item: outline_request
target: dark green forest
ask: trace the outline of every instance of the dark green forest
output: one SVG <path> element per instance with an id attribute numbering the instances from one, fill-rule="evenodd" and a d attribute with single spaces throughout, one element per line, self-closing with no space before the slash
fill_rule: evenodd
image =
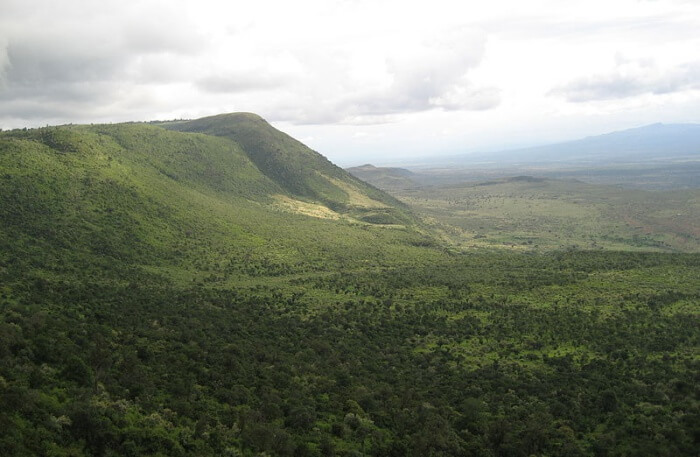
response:
<path id="1" fill-rule="evenodd" d="M 190 123 L 69 126 L 0 132 L 0 456 L 696 456 L 700 450 L 699 371 L 700 258 L 699 254 L 566 249 L 545 252 L 479 248 L 462 250 L 441 240 L 401 202 L 349 175 L 304 146 L 249 114 Z"/>

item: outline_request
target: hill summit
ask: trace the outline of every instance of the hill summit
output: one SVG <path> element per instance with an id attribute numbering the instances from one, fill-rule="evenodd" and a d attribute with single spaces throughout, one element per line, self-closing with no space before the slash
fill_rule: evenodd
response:
<path id="1" fill-rule="evenodd" d="M 274 128 L 260 116 L 250 113 L 232 113 L 206 117 L 200 119 L 161 124 L 165 128 L 182 132 L 200 133 L 230 139 L 239 145 L 261 173 L 275 183 L 288 195 L 303 199 L 318 201 L 333 211 L 354 217 L 365 222 L 387 224 L 404 224 L 410 221 L 410 217 L 403 204 L 394 198 L 359 179 L 332 163 L 322 155 L 288 135 Z"/>

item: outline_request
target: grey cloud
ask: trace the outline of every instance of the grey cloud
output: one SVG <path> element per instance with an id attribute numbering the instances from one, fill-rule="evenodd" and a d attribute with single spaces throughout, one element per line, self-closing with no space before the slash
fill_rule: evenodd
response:
<path id="1" fill-rule="evenodd" d="M 648 91 L 644 83 L 628 76 L 616 75 L 604 75 L 590 78 L 576 80 L 568 84 L 555 89 L 550 92 L 553 95 L 560 95 L 565 97 L 568 102 L 584 102 L 598 100 L 604 100 L 625 98 L 642 94 Z"/>
<path id="2" fill-rule="evenodd" d="M 0 93 L 4 89 L 6 84 L 7 70 L 9 66 L 9 56 L 7 50 L 7 44 L 4 40 L 0 39 Z"/>
<path id="3" fill-rule="evenodd" d="M 394 80 L 392 87 L 382 96 L 377 97 L 379 114 L 407 110 L 425 110 L 435 108 L 442 108 L 452 110 L 461 109 L 470 110 L 477 106 L 481 109 L 495 106 L 499 102 L 496 88 L 474 88 L 468 79 L 468 72 L 479 64 L 483 57 L 485 42 L 484 34 L 468 29 L 456 29 L 449 31 L 445 31 L 437 38 L 428 43 L 422 51 L 414 52 L 407 58 L 389 60 L 389 68 Z M 487 97 L 490 101 L 485 103 Z M 488 97 L 483 96 L 488 93 Z"/>
<path id="4" fill-rule="evenodd" d="M 370 96 L 351 105 L 354 114 L 379 116 L 403 113 L 425 111 L 435 109 L 440 109 L 448 111 L 480 111 L 495 108 L 500 104 L 500 91 L 492 87 L 474 87 L 466 82 L 461 84 L 455 84 L 435 90 L 424 87 L 417 87 L 412 91 L 399 92 L 399 91 Z"/>
<path id="5" fill-rule="evenodd" d="M 616 69 L 609 74 L 599 75 L 578 79 L 552 90 L 549 95 L 563 96 L 568 102 L 582 102 L 628 98 L 646 94 L 658 95 L 697 89 L 700 89 L 700 61 L 679 66 L 660 73 L 653 63 L 643 62 L 631 70 L 628 68 L 630 61 L 618 61 Z"/>
<path id="6" fill-rule="evenodd" d="M 122 29 L 123 39 L 126 46 L 131 52 L 140 53 L 170 53 L 184 55 L 195 55 L 201 52 L 208 44 L 206 36 L 198 31 L 195 25 L 188 22 L 184 18 L 159 14 L 156 22 L 149 17 L 145 20 L 128 21 L 126 26 Z"/>
<path id="7" fill-rule="evenodd" d="M 58 124 L 68 122 L 66 120 L 90 122 L 96 121 L 104 105 L 110 101 L 93 92 L 93 97 L 86 96 L 83 91 L 81 97 L 74 97 L 64 94 L 58 97 L 39 96 L 35 97 L 17 97 L 8 99 L 0 95 L 0 118 L 15 125 L 36 125 L 37 120 L 46 123 Z"/>
<path id="8" fill-rule="evenodd" d="M 65 115 L 67 108 L 63 102 L 59 103 L 49 100 L 30 100 L 32 99 L 20 100 L 15 99 L 9 100 L 2 100 L 0 106 L 0 118 L 13 119 L 11 118 L 24 119 L 31 119 L 37 117 L 48 119 L 57 119 Z M 72 111 L 69 107 L 68 111 Z"/>
<path id="9" fill-rule="evenodd" d="M 109 49 L 72 43 L 68 40 L 58 41 L 49 36 L 29 38 L 22 37 L 10 42 L 7 48 L 7 62 L 0 94 L 0 117 L 7 119 L 25 119 L 31 122 L 34 119 L 72 119 L 83 116 L 97 105 L 112 103 L 120 78 L 124 76 L 125 55 L 111 53 Z"/>
<path id="10" fill-rule="evenodd" d="M 0 100 L 4 103 L 13 101 L 18 102 L 32 102 L 49 103 L 53 102 L 60 105 L 77 104 L 86 104 L 105 103 L 110 101 L 116 89 L 116 83 L 104 82 L 70 82 L 72 83 L 50 84 L 44 89 L 38 92 L 33 86 L 15 87 L 11 92 L 7 91 L 0 92 Z"/>
<path id="11" fill-rule="evenodd" d="M 182 61 L 187 62 L 193 49 L 190 44 L 199 42 L 196 34 L 177 34 L 167 30 L 168 23 L 154 27 L 153 32 L 146 32 L 143 25 L 101 27 L 96 23 L 73 29 L 62 24 L 55 26 L 42 22 L 33 29 L 5 29 L 5 37 L 0 36 L 0 99 L 2 106 L 0 113 L 4 119 L 16 118 L 29 120 L 46 118 L 65 119 L 85 118 L 85 113 L 94 112 L 101 106 L 118 106 L 125 96 L 143 84 L 166 84 L 188 79 L 193 70 L 185 70 Z"/>
<path id="12" fill-rule="evenodd" d="M 437 110 L 482 110 L 494 108 L 500 104 L 500 92 L 494 87 L 478 87 L 469 81 L 469 71 L 478 66 L 483 58 L 485 41 L 483 33 L 470 29 L 461 28 L 443 31 L 434 37 L 419 44 L 403 54 L 390 52 L 386 60 L 386 67 L 391 83 L 381 87 L 356 87 L 351 82 L 336 90 L 329 98 L 318 93 L 306 98 L 302 105 L 311 108 L 300 114 L 292 109 L 294 124 L 321 124 L 328 123 L 363 124 L 392 122 L 398 114 Z M 336 68 L 335 72 L 340 78 L 347 69 Z M 334 62 L 330 61 L 325 67 L 333 67 Z"/>
<path id="13" fill-rule="evenodd" d="M 112 79 L 118 76 L 125 63 L 126 57 L 122 55 L 115 55 L 100 49 L 74 46 L 64 42 L 57 42 L 48 36 L 46 40 L 18 41 L 10 42 L 7 53 L 9 65 L 6 74 L 7 84 L 22 86 L 31 86 L 39 90 L 48 85 L 61 82 L 90 81 Z"/>
<path id="14" fill-rule="evenodd" d="M 0 19 L 0 115 L 31 120 L 47 117 L 73 119 L 97 112 L 100 106 L 128 111 L 132 109 L 125 100 L 132 97 L 142 102 L 144 110 L 176 106 L 164 96 L 180 83 L 189 97 L 223 108 L 245 106 L 291 122 L 320 124 L 335 123 L 363 124 L 391 122 L 398 114 L 434 110 L 477 110 L 491 108 L 499 104 L 498 90 L 487 87 L 477 87 L 469 81 L 469 72 L 481 63 L 486 38 L 482 32 L 466 28 L 442 30 L 411 47 L 400 41 L 384 40 L 379 34 L 376 67 L 362 67 L 352 43 L 307 45 L 292 42 L 289 46 L 268 43 L 256 46 L 254 31 L 251 45 L 246 45 L 247 35 L 224 38 L 201 28 L 179 8 L 163 8 L 161 2 L 141 2 L 124 6 L 114 0 L 106 0 L 106 6 L 69 0 L 62 4 L 40 2 L 35 5 L 11 0 L 13 7 L 11 14 Z M 385 68 L 381 66 L 381 54 L 386 56 Z M 373 86 L 365 81 L 383 81 Z"/>
<path id="15" fill-rule="evenodd" d="M 196 56 L 177 55 L 169 53 L 160 53 L 156 54 L 140 55 L 127 62 L 126 69 L 127 77 L 131 82 L 145 85 L 166 84 L 190 81 L 197 65 L 197 60 Z"/>
<path id="16" fill-rule="evenodd" d="M 211 75 L 197 80 L 195 84 L 198 88 L 207 92 L 218 93 L 232 93 L 270 89 L 283 86 L 287 82 L 284 78 L 262 73 L 258 74 L 254 73 L 233 73 L 229 74 Z"/>
<path id="17" fill-rule="evenodd" d="M 251 55 L 244 50 L 239 50 L 240 55 L 236 55 L 235 51 L 229 56 L 233 60 L 241 63 L 232 68 L 222 68 L 217 65 L 211 65 L 215 68 L 207 69 L 207 73 L 196 79 L 194 83 L 197 88 L 205 92 L 217 94 L 234 94 L 281 88 L 292 92 L 297 84 L 309 84 L 311 78 L 319 72 L 311 70 L 316 69 L 322 61 L 316 60 L 307 63 L 307 72 L 303 71 L 304 65 L 293 51 L 268 49 L 267 52 L 261 51 Z"/>
<path id="18" fill-rule="evenodd" d="M 318 125 L 339 123 L 348 118 L 348 114 L 339 110 L 334 106 L 313 106 L 297 104 L 286 104 L 288 105 L 271 107 L 266 115 L 269 120 L 276 121 L 290 122 L 296 125 Z"/>

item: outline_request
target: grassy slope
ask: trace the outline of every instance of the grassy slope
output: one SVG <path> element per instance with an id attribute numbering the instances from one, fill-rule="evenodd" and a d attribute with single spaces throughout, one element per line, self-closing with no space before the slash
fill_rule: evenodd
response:
<path id="1" fill-rule="evenodd" d="M 240 146 L 229 139 L 198 134 L 176 132 L 141 124 L 75 126 L 8 132 L 0 135 L 0 218 L 2 222 L 2 255 L 14 262 L 31 262 L 57 270 L 71 266 L 79 270 L 83 264 L 98 265 L 118 261 L 128 264 L 145 265 L 183 277 L 205 275 L 222 281 L 236 274 L 253 274 L 264 266 L 286 272 L 323 268 L 322 259 L 342 262 L 350 267 L 369 263 L 376 264 L 398 256 L 435 256 L 418 245 L 425 244 L 424 236 L 409 228 L 385 228 L 347 220 L 333 221 L 293 213 L 280 208 L 273 196 L 286 192 L 281 186 L 260 172 Z"/>
<path id="2" fill-rule="evenodd" d="M 356 178 L 293 138 L 274 128 L 257 115 L 246 113 L 236 113 L 208 117 L 191 121 L 162 124 L 164 127 L 180 131 L 199 132 L 231 139 L 241 145 L 251 159 L 262 172 L 291 195 L 304 199 L 319 201 L 333 210 L 348 214 L 371 223 L 398 224 L 409 224 L 415 222 L 402 203 L 387 194 Z M 368 198 L 361 200 L 352 197 L 358 193 Z"/>

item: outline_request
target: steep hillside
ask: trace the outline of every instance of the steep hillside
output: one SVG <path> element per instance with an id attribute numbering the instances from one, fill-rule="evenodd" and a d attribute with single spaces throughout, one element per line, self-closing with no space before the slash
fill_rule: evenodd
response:
<path id="1" fill-rule="evenodd" d="M 405 208 L 391 205 L 391 197 L 337 171 L 328 163 L 318 182 L 325 180 L 335 196 L 320 200 L 295 194 L 286 182 L 273 179 L 284 172 L 263 174 L 244 147 L 226 137 L 172 131 L 145 124 L 121 124 L 117 125 L 68 126 L 4 132 L 0 135 L 0 240 L 3 258 L 57 270 L 70 265 L 81 269 L 85 264 L 111 266 L 114 261 L 163 269 L 176 268 L 184 278 L 191 273 L 195 279 L 206 269 L 221 282 L 236 274 L 254 274 L 260 265 L 274 265 L 280 271 L 323 269 L 322 257 L 354 262 L 376 261 L 396 255 L 394 250 L 410 250 L 427 243 L 424 235 L 404 226 L 413 222 Z M 378 222 L 404 222 L 389 228 L 372 226 L 375 217 Z M 345 202 L 345 207 L 332 206 L 334 197 Z M 284 152 L 292 164 L 297 157 L 292 151 Z M 326 159 L 308 154 L 322 164 Z M 306 157 L 297 163 L 309 163 Z"/>
<path id="2" fill-rule="evenodd" d="M 246 113 L 234 113 L 208 117 L 191 121 L 168 123 L 161 124 L 167 128 L 178 131 L 203 133 L 231 139 L 241 146 L 251 160 L 263 174 L 286 191 L 288 195 L 306 200 L 318 201 L 334 211 L 350 215 L 366 222 L 385 224 L 404 224 L 413 222 L 411 216 L 402 203 L 383 192 L 358 179 L 333 164 L 320 154 L 312 150 L 293 138 L 274 128 L 262 118 L 254 114 Z"/>

